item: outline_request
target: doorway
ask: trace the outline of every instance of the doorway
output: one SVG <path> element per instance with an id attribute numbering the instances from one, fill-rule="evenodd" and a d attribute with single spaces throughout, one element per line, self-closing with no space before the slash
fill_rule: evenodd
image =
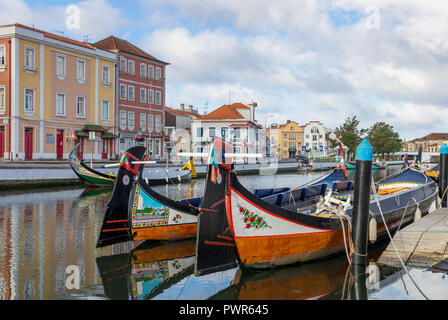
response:
<path id="1" fill-rule="evenodd" d="M 25 160 L 30 160 L 32 159 L 33 151 L 33 129 L 31 128 L 25 128 Z"/>
<path id="2" fill-rule="evenodd" d="M 63 140 L 64 130 L 57 130 L 57 134 L 56 143 L 57 143 L 56 148 L 56 154 L 57 160 L 62 160 L 63 158 Z"/>

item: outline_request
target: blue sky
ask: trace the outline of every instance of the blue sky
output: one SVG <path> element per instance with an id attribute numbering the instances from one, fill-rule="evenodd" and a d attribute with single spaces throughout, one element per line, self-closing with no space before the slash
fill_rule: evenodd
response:
<path id="1" fill-rule="evenodd" d="M 162 60 L 168 61 L 166 102 L 168 106 L 178 107 L 180 103 L 191 104 L 203 112 L 207 100 L 209 111 L 229 102 L 258 103 L 256 118 L 262 125 L 266 116 L 273 114 L 267 122 L 283 122 L 290 119 L 303 124 L 311 120 L 320 120 L 329 128 L 336 128 L 348 117 L 357 116 L 363 128 L 368 128 L 376 121 L 383 121 L 393 125 L 403 138 L 411 139 L 435 132 L 447 132 L 448 117 L 447 112 L 448 91 L 444 85 L 448 67 L 448 5 L 442 0 L 427 2 L 408 0 L 371 0 L 368 5 L 362 0 L 245 0 L 143 0 L 125 1 L 103 0 L 78 1 L 0 0 L 0 4 L 4 9 L 0 15 L 0 24 L 18 22 L 81 40 L 86 36 L 93 42 L 112 34 L 128 40 Z M 65 9 L 74 4 L 80 11 L 80 25 L 74 29 L 67 28 Z"/>

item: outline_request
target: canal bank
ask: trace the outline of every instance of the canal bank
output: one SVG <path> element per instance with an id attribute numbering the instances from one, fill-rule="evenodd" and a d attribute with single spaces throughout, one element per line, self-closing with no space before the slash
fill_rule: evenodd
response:
<path id="1" fill-rule="evenodd" d="M 32 161 L 28 162 L 0 162 L 0 190 L 29 189 L 45 187 L 72 186 L 82 186 L 83 184 L 70 167 L 66 161 Z M 279 173 L 287 173 L 308 172 L 313 170 L 311 167 L 302 166 L 302 164 L 297 162 L 274 162 L 270 163 L 235 164 L 235 169 L 238 175 L 273 175 Z M 166 170 L 166 164 L 162 163 L 146 165 L 143 176 L 148 177 L 152 174 Z M 105 166 L 113 162 L 93 162 L 93 168 L 98 171 L 106 173 L 116 174 L 117 168 L 105 168 Z M 197 177 L 192 179 L 203 179 L 206 174 L 207 165 L 203 164 L 196 165 Z M 332 163 L 318 165 L 315 170 L 328 170 Z M 182 164 L 170 163 L 168 170 L 176 170 L 180 168 Z"/>

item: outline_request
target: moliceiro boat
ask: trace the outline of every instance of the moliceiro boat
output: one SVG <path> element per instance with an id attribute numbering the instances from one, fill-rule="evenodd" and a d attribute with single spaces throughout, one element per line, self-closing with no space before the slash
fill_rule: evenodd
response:
<path id="1" fill-rule="evenodd" d="M 70 151 L 68 159 L 70 166 L 80 180 L 84 182 L 86 186 L 95 187 L 113 187 L 117 175 L 111 172 L 101 172 L 90 167 L 82 160 L 78 158 L 77 151 L 80 144 L 78 144 Z M 191 158 L 185 165 L 178 170 L 174 171 L 167 170 L 163 168 L 156 168 L 150 169 L 147 173 L 151 175 L 147 180 L 148 183 L 153 184 L 173 184 L 182 182 L 191 178 L 191 174 L 194 169 L 194 164 Z"/>
<path id="2" fill-rule="evenodd" d="M 201 211 L 198 217 L 197 248 L 195 270 L 195 275 L 199 276 L 227 269 L 236 265 L 235 244 L 226 213 L 229 208 L 225 198 L 229 193 L 232 179 L 236 179 L 236 174 L 234 170 L 231 158 L 224 155 L 233 151 L 233 147 L 219 138 L 215 138 L 210 153 L 207 180 L 202 207 L 208 209 Z M 248 191 L 256 199 L 284 209 L 284 210 L 299 209 L 303 212 L 311 212 L 315 210 L 315 206 L 320 198 L 324 196 L 329 185 L 336 190 L 343 192 L 351 189 L 352 185 L 346 178 L 346 172 L 342 167 L 331 171 L 299 187 L 275 189 L 259 189 L 252 192 Z M 243 218 L 246 223 L 252 223 L 255 217 L 249 216 Z"/>
<path id="3" fill-rule="evenodd" d="M 143 162 L 147 158 L 145 154 L 146 148 L 139 146 L 128 149 L 123 155 L 112 194 L 107 206 L 102 227 L 98 241 L 97 247 L 107 246 L 116 243 L 128 241 L 161 240 L 175 240 L 196 237 L 197 231 L 198 213 L 205 211 L 220 214 L 223 218 L 224 228 L 228 228 L 223 195 L 221 201 L 214 201 L 216 195 L 221 196 L 225 192 L 224 188 L 227 176 L 222 172 L 213 167 L 208 169 L 204 193 L 206 197 L 197 197 L 179 200 L 174 200 L 155 191 L 142 175 L 144 168 Z M 273 196 L 286 191 L 290 188 L 277 188 L 275 189 L 259 189 L 254 191 L 265 196 Z M 219 188 L 216 188 L 216 181 L 221 181 Z M 212 225 L 211 229 L 216 231 Z"/>
<path id="4" fill-rule="evenodd" d="M 384 160 L 383 162 L 373 162 L 372 165 L 372 170 L 385 169 L 387 168 L 387 164 Z M 354 161 L 350 161 L 346 163 L 346 165 L 347 169 L 354 170 L 356 167 L 356 162 Z"/>
<path id="5" fill-rule="evenodd" d="M 226 197 L 227 216 L 236 247 L 236 252 L 240 263 L 244 266 L 252 268 L 267 268 L 299 262 L 306 262 L 344 252 L 348 244 L 344 243 L 345 235 L 349 229 L 352 212 L 351 198 L 352 194 L 351 190 L 342 191 L 329 189 L 325 197 L 316 204 L 314 213 L 303 209 L 298 205 L 288 207 L 261 199 L 246 189 L 238 180 L 237 176 L 231 172 L 229 176 Z M 374 219 L 376 223 L 377 239 L 386 235 L 386 227 L 382 221 L 381 212 L 389 230 L 394 231 L 400 226 L 412 222 L 419 213 L 426 214 L 437 195 L 437 185 L 422 172 L 411 168 L 408 168 L 378 182 L 376 186 L 377 192 L 371 196 L 370 209 L 370 219 Z"/>
<path id="6" fill-rule="evenodd" d="M 128 241 L 151 240 L 169 240 L 187 238 L 194 236 L 196 232 L 197 215 L 200 198 L 196 198 L 180 201 L 173 200 L 155 192 L 141 176 L 145 165 L 139 162 L 147 160 L 146 148 L 142 146 L 137 146 L 129 149 L 123 154 L 118 171 L 111 197 L 107 206 L 99 238 L 97 243 L 97 247 L 107 246 L 116 243 Z"/>

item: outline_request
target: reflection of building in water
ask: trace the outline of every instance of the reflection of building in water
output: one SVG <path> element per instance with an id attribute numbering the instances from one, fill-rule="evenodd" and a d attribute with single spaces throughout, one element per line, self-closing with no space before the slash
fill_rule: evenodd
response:
<path id="1" fill-rule="evenodd" d="M 98 280 L 94 258 L 96 241 L 102 216 L 109 194 L 83 199 L 79 199 L 83 189 L 41 193 L 31 193 L 5 196 L 0 198 L 0 241 L 2 245 L 0 249 L 0 299 L 51 299 L 76 292 L 65 288 L 65 280 L 68 275 L 65 271 L 67 266 L 72 265 L 78 266 L 80 270 L 80 284 L 81 288 L 97 284 Z"/>

